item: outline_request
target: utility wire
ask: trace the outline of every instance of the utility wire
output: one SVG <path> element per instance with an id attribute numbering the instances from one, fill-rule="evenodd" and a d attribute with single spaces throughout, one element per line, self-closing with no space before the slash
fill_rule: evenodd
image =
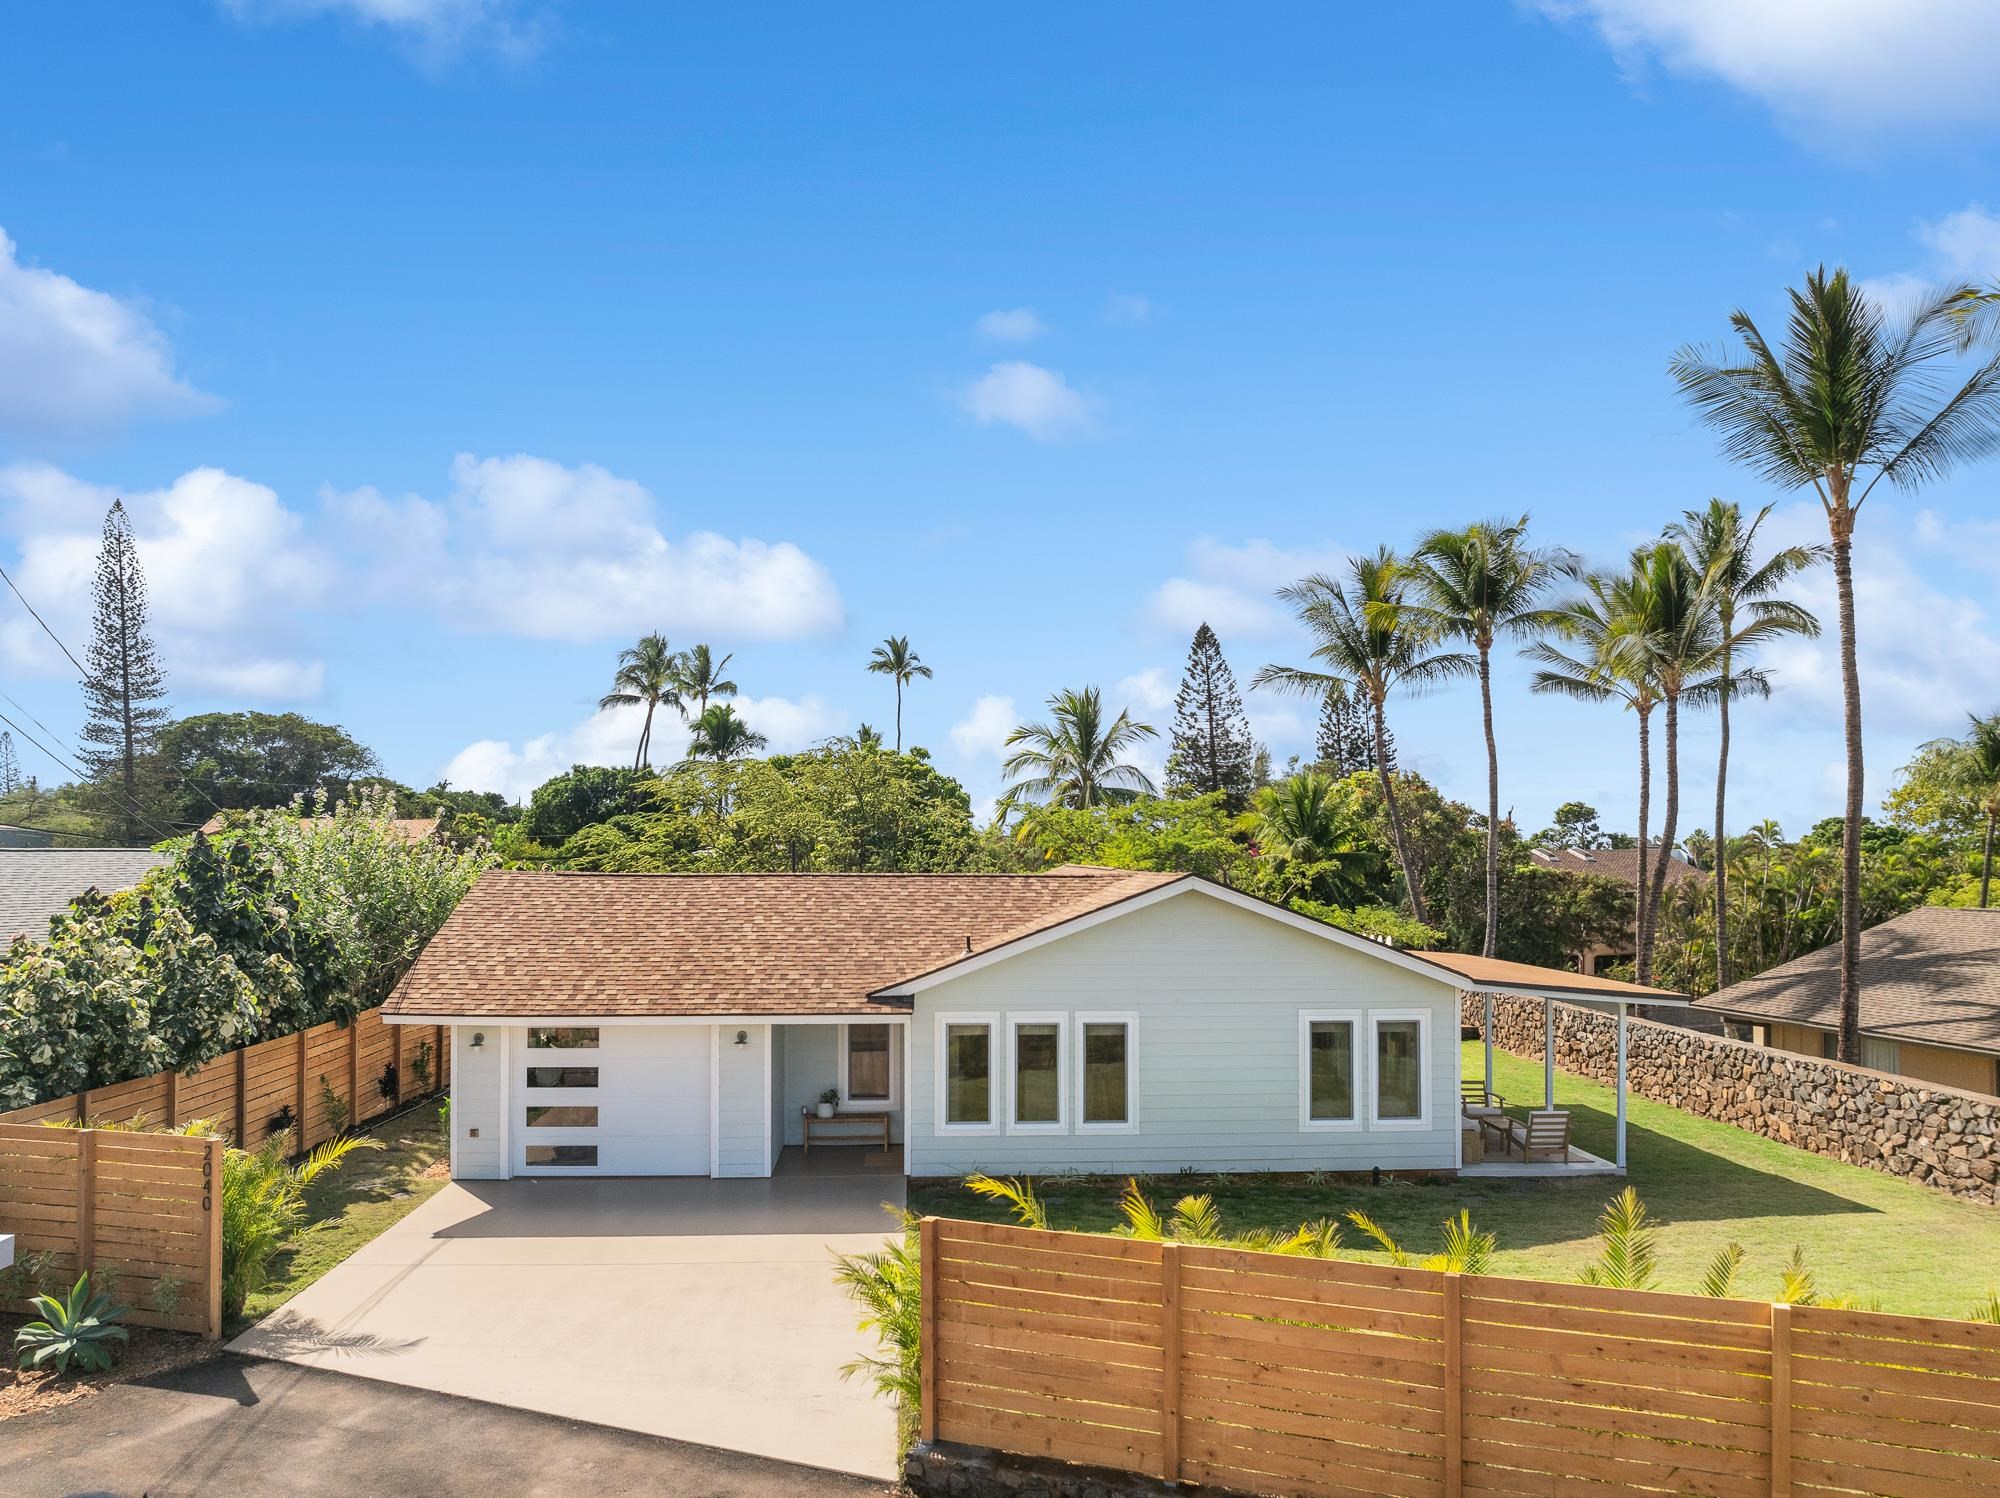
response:
<path id="1" fill-rule="evenodd" d="M 18 734 L 60 767 L 81 781 L 89 778 L 73 764 L 69 763 L 34 737 L 5 714 L 0 712 L 0 722 Z M 160 833 L 163 838 L 177 835 L 150 816 L 134 803 L 121 796 L 119 798 L 122 808 L 136 820 Z"/>
<path id="2" fill-rule="evenodd" d="M 87 679 L 91 674 L 76 657 L 25 597 L 4 568 L 0 568 L 0 580 L 4 580 L 8 587 L 40 626 L 58 646 L 76 669 Z"/>

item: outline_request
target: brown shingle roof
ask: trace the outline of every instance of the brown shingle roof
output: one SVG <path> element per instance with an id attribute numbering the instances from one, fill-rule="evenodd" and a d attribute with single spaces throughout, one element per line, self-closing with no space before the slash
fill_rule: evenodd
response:
<path id="1" fill-rule="evenodd" d="M 1511 987 L 1532 988 L 1540 991 L 1571 994 L 1580 999 L 1597 996 L 1657 1002 L 1682 998 L 1676 991 L 1495 958 L 1431 951 L 1418 951 L 1410 954 L 1464 978 L 1474 989 Z"/>
<path id="2" fill-rule="evenodd" d="M 880 1014 L 869 993 L 963 955 L 987 949 L 1185 876 L 1067 867 L 1036 875 L 600 874 L 494 870 L 483 874 L 399 984 L 387 1004 L 387 1014 L 478 1017 Z"/>
<path id="3" fill-rule="evenodd" d="M 1923 1043 L 2000 1053 L 2000 910 L 1921 908 L 1875 926 L 1861 934 L 1861 1029 L 1871 1034 Z M 1803 956 L 1700 1000 L 1700 1006 L 1736 1015 L 1836 1029 L 1839 1016 L 1839 950 L 1837 944 Z"/>
<path id="4" fill-rule="evenodd" d="M 1638 881 L 1640 850 L 1636 848 L 1612 848 L 1589 850 L 1535 848 L 1531 856 L 1539 866 L 1564 872 L 1594 875 L 1613 879 L 1636 889 Z M 1702 877 L 1702 872 L 1676 854 L 1669 859 L 1665 880 L 1669 886 L 1689 877 Z M 1657 859 L 1659 844 L 1649 844 L 1646 850 L 1649 862 Z"/>

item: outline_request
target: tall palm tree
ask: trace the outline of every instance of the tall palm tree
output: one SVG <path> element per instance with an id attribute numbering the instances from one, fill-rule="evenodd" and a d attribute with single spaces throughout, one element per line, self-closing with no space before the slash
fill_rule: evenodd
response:
<path id="1" fill-rule="evenodd" d="M 1309 769 L 1258 790 L 1253 804 L 1254 834 L 1258 850 L 1278 870 L 1281 895 L 1311 894 L 1336 904 L 1353 905 L 1366 898 L 1366 880 L 1376 871 L 1377 857 L 1367 846 L 1361 828 L 1336 795 L 1337 780 L 1321 771 Z"/>
<path id="2" fill-rule="evenodd" d="M 1051 720 L 1018 725 L 1005 739 L 1007 747 L 1020 746 L 1001 767 L 1011 783 L 1006 800 L 1025 798 L 1071 808 L 1124 803 L 1156 793 L 1153 783 L 1141 770 L 1119 758 L 1141 741 L 1158 737 L 1154 726 L 1132 720 L 1124 710 L 1107 723 L 1099 689 L 1093 686 L 1078 691 L 1062 690 L 1048 700 Z"/>
<path id="3" fill-rule="evenodd" d="M 1990 908 L 1995 822 L 2000 819 L 2000 711 L 1985 717 L 1971 716 L 1969 736 L 1963 740 L 1945 738 L 1923 746 L 1923 752 L 1942 751 L 1944 769 L 1954 786 L 1963 790 L 1984 818 L 1979 905 L 1981 909 Z"/>
<path id="4" fill-rule="evenodd" d="M 692 722 L 692 737 L 687 751 L 689 759 L 705 758 L 721 762 L 743 758 L 766 746 L 768 739 L 751 728 L 726 704 L 714 704 L 704 711 Z"/>
<path id="5" fill-rule="evenodd" d="M 642 637 L 635 646 L 621 651 L 613 689 L 599 700 L 600 710 L 616 706 L 645 704 L 644 720 L 633 763 L 635 770 L 650 764 L 651 733 L 656 709 L 663 704 L 676 708 L 680 707 L 679 682 L 680 660 L 663 634 L 653 633 Z"/>
<path id="6" fill-rule="evenodd" d="M 1956 390 L 1938 381 L 1937 364 L 1957 355 L 1965 308 L 1979 293 L 1963 283 L 1928 293 L 1912 311 L 1894 322 L 1840 269 L 1819 268 L 1788 294 L 1791 308 L 1784 340 L 1773 348 L 1746 311 L 1733 312 L 1730 323 L 1744 345 L 1738 355 L 1685 347 L 1671 360 L 1671 373 L 1702 419 L 1720 431 L 1724 453 L 1785 488 L 1813 487 L 1828 522 L 1838 601 L 1847 777 L 1842 855 L 1839 1060 L 1860 1061 L 1861 824 L 1864 798 L 1860 687 L 1856 662 L 1852 546 L 1858 513 L 1878 482 L 1909 489 L 1944 476 L 1961 460 L 1987 455 L 2000 440 L 2000 353 L 1977 365 Z"/>
<path id="7" fill-rule="evenodd" d="M 1482 955 L 1493 957 L 1497 949 L 1499 860 L 1499 769 L 1492 703 L 1490 653 L 1496 637 L 1532 638 L 1550 627 L 1549 611 L 1543 606 L 1543 596 L 1572 559 L 1565 552 L 1526 545 L 1527 515 L 1518 520 L 1481 522 L 1461 530 L 1436 530 L 1423 537 L 1411 557 L 1410 570 L 1415 586 L 1410 616 L 1431 626 L 1440 636 L 1468 641 L 1476 648 L 1488 774 L 1485 864 L 1485 917 Z"/>
<path id="8" fill-rule="evenodd" d="M 1410 572 L 1389 548 L 1382 546 L 1374 556 L 1353 558 L 1347 584 L 1325 574 L 1314 574 L 1278 591 L 1314 638 L 1313 667 L 1265 665 L 1252 680 L 1252 688 L 1269 686 L 1323 700 L 1330 694 L 1360 693 L 1369 704 L 1386 811 L 1413 914 L 1420 922 L 1427 918 L 1421 890 L 1421 870 L 1414 862 L 1397 800 L 1387 738 L 1386 699 L 1396 686 L 1417 694 L 1452 678 L 1477 672 L 1473 656 L 1437 650 L 1438 631 L 1412 614 Z"/>
<path id="9" fill-rule="evenodd" d="M 929 679 L 934 673 L 910 647 L 908 637 L 889 637 L 874 649 L 867 667 L 870 672 L 890 676 L 896 687 L 895 751 L 901 753 L 901 719 L 903 691 L 906 684 L 918 677 Z"/>
<path id="10" fill-rule="evenodd" d="M 1776 632 L 1816 638 L 1821 630 L 1817 618 L 1803 607 L 1776 596 L 1784 584 L 1822 559 L 1823 548 L 1799 546 L 1781 548 L 1760 563 L 1755 556 L 1756 535 L 1774 507 L 1766 504 L 1746 525 L 1739 505 L 1712 498 L 1706 509 L 1684 511 L 1684 520 L 1668 526 L 1667 535 L 1678 543 L 1712 595 L 1720 637 L 1719 677 L 1732 686 L 1718 697 L 1719 743 L 1715 801 L 1715 853 L 1712 883 L 1716 926 L 1717 988 L 1727 987 L 1732 980 L 1728 940 L 1726 794 L 1731 737 L 1730 710 L 1735 659 L 1751 644 L 1738 633 L 1737 616 L 1745 613 L 1753 621 L 1774 623 Z"/>
<path id="11" fill-rule="evenodd" d="M 732 697 L 738 694 L 738 684 L 721 676 L 733 658 L 733 653 L 726 653 L 716 660 L 709 645 L 701 642 L 691 647 L 681 658 L 678 687 L 682 697 L 693 701 L 695 718 L 707 712 L 712 697 Z"/>

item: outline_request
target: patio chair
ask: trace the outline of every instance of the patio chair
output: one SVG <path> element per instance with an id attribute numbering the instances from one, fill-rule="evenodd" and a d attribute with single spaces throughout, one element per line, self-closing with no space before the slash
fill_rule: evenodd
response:
<path id="1" fill-rule="evenodd" d="M 1516 1135 L 1521 1145 L 1524 1160 L 1532 1160 L 1539 1154 L 1553 1157 L 1559 1161 L 1567 1161 L 1572 1116 L 1565 1110 L 1531 1110 L 1525 1125 L 1518 1127 Z"/>
<path id="2" fill-rule="evenodd" d="M 1469 1118 L 1478 1118 L 1497 1114 L 1504 1109 L 1504 1097 L 1487 1088 L 1482 1078 L 1461 1078 L 1462 1113 Z"/>

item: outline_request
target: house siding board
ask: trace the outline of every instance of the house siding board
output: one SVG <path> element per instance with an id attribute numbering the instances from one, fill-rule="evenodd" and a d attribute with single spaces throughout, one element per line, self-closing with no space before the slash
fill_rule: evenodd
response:
<path id="1" fill-rule="evenodd" d="M 504 1150 L 504 1112 L 507 1094 L 499 1029 L 480 1025 L 455 1025 L 449 1031 L 452 1062 L 452 1123 L 455 1151 L 455 1179 L 499 1179 L 509 1175 Z M 475 1052 L 469 1045 L 473 1032 L 483 1029 L 487 1035 L 487 1044 Z M 469 1137 L 471 1129 L 478 1129 L 478 1138 Z"/>
<path id="2" fill-rule="evenodd" d="M 796 1025 L 785 1027 L 785 1071 L 781 1103 L 785 1144 L 803 1145 L 802 1110 L 815 1104 L 820 1093 L 837 1081 L 838 1033 L 835 1025 Z"/>
<path id="3" fill-rule="evenodd" d="M 1455 1168 L 1459 1056 L 1456 990 L 1195 892 L 1126 915 L 921 993 L 908 1032 L 911 1119 L 934 1118 L 937 1016 L 953 1012 L 1001 1015 L 995 1057 L 1004 1054 L 1004 1018 L 1009 1012 L 1066 1014 L 1065 1066 L 1073 1065 L 1075 1014 L 1127 1011 L 1137 1017 L 1137 1132 L 1100 1134 L 1071 1132 L 1059 1134 L 953 1134 L 917 1122 L 908 1141 L 908 1170 L 914 1176 L 950 1176 L 971 1170 L 1171 1172 L 1185 1166 L 1211 1170 L 1422 1170 Z M 1299 1121 L 1299 1015 L 1302 1010 L 1423 1010 L 1429 1017 L 1430 1127 L 1303 1131 Z M 996 1066 L 996 1114 L 1005 1108 L 1005 1089 Z"/>
<path id="4" fill-rule="evenodd" d="M 717 1059 L 719 1092 L 715 1112 L 717 1129 L 716 1170 L 720 1177 L 753 1177 L 769 1175 L 771 1162 L 764 1152 L 764 1079 L 770 1027 L 766 1025 L 721 1026 Z M 740 1030 L 747 1042 L 739 1048 L 734 1041 Z"/>

